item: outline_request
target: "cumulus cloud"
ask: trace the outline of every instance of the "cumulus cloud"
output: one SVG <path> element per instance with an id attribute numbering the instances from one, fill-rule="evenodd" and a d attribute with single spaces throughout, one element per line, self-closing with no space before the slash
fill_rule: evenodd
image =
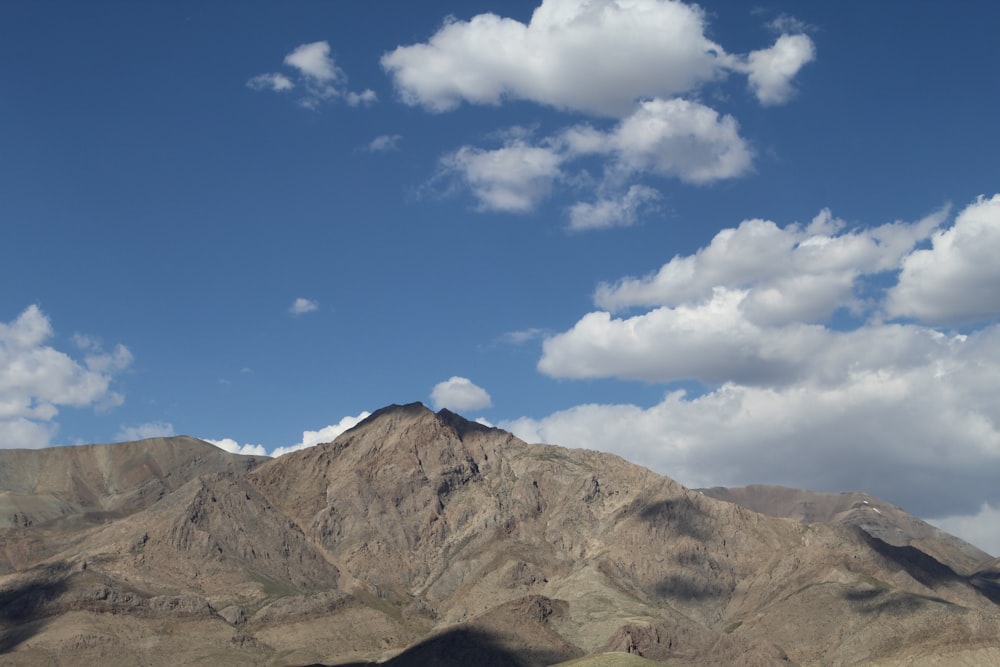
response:
<path id="1" fill-rule="evenodd" d="M 626 404 L 587 404 L 540 418 L 500 423 L 523 439 L 610 451 L 669 475 L 690 486 L 738 485 L 759 482 L 828 491 L 865 490 L 926 517 L 973 512 L 982 501 L 1000 502 L 993 473 L 1000 462 L 1000 409 L 988 393 L 988 378 L 1000 370 L 1000 337 L 995 330 L 927 356 L 924 363 L 853 371 L 836 385 L 807 378 L 781 387 L 749 386 L 730 381 L 697 397 L 673 391 L 652 408 Z"/>
<path id="2" fill-rule="evenodd" d="M 971 323 L 994 319 L 1000 311 L 1000 265 L 995 254 L 1000 246 L 1000 193 L 988 199 L 980 197 L 958 215 L 953 226 L 937 232 L 931 239 L 931 248 L 918 250 L 905 257 L 898 283 L 888 292 L 887 313 L 891 316 L 912 317 L 928 323 L 954 325 Z"/>
<path id="3" fill-rule="evenodd" d="M 427 42 L 400 47 L 382 56 L 382 66 L 392 77 L 403 102 L 439 112 L 455 109 L 461 102 L 497 105 L 507 99 L 522 99 L 557 108 L 605 116 L 625 116 L 639 98 L 667 98 L 695 92 L 707 83 L 720 80 L 732 71 L 749 72 L 757 96 L 767 103 L 777 103 L 800 66 L 809 60 L 804 51 L 813 44 L 806 35 L 784 36 L 771 48 L 756 52 L 756 60 L 726 54 L 722 46 L 706 38 L 705 14 L 695 5 L 663 0 L 588 2 L 580 0 L 543 0 L 527 24 L 492 14 L 479 14 L 468 21 L 448 20 Z"/>
<path id="4" fill-rule="evenodd" d="M 176 435 L 172 423 L 162 422 L 149 422 L 133 426 L 122 426 L 115 436 L 115 440 L 119 442 L 125 442 L 136 441 L 150 438 L 167 437 Z"/>
<path id="5" fill-rule="evenodd" d="M 355 416 L 345 416 L 339 422 L 314 431 L 308 430 L 303 432 L 301 441 L 295 444 L 275 448 L 269 452 L 262 444 L 241 444 L 232 438 L 214 439 L 205 439 L 205 441 L 231 453 L 247 455 L 278 457 L 288 453 L 334 441 L 341 434 L 369 417 L 371 413 L 366 410 Z"/>
<path id="6" fill-rule="evenodd" d="M 569 128 L 560 138 L 570 153 L 578 155 L 605 154 L 613 158 L 612 169 L 617 172 L 632 173 L 651 173 L 695 184 L 703 184 L 742 175 L 749 170 L 752 160 L 751 151 L 739 134 L 736 120 L 730 116 L 721 116 L 714 110 L 699 103 L 681 99 L 657 99 L 642 102 L 610 132 L 602 132 L 586 125 Z"/>
<path id="7" fill-rule="evenodd" d="M 339 422 L 314 431 L 304 431 L 300 442 L 289 446 L 279 447 L 271 452 L 271 456 L 277 457 L 287 453 L 330 442 L 336 439 L 339 435 L 352 428 L 370 416 L 370 412 L 364 411 L 356 416 L 345 416 Z"/>
<path id="8" fill-rule="evenodd" d="M 475 410 L 490 407 L 492 403 L 491 397 L 485 390 L 471 382 L 468 378 L 453 376 L 447 380 L 439 383 L 432 390 L 431 397 L 436 409 L 444 408 L 455 411 Z"/>
<path id="9" fill-rule="evenodd" d="M 569 208 L 570 229 L 577 231 L 635 224 L 640 208 L 660 197 L 655 188 L 631 182 L 645 175 L 652 175 L 700 185 L 740 176 L 748 172 L 752 164 L 752 152 L 740 135 L 735 120 L 698 103 L 680 99 L 652 99 L 639 104 L 634 112 L 606 131 L 584 124 L 573 126 L 533 143 L 521 134 L 511 138 L 500 148 L 492 150 L 465 146 L 441 159 L 444 173 L 455 175 L 477 198 L 480 209 L 523 213 L 533 209 L 548 196 L 559 181 L 579 181 L 580 170 L 574 171 L 576 161 L 593 156 L 607 158 L 606 173 L 599 190 L 607 194 L 594 203 L 580 202 Z"/>
<path id="10" fill-rule="evenodd" d="M 815 49 L 811 39 L 804 34 L 785 35 L 778 38 L 775 44 L 769 48 L 751 52 L 747 59 L 745 69 L 748 75 L 749 85 L 761 104 L 768 106 L 782 104 L 788 101 L 794 94 L 793 79 L 802 67 L 814 59 Z"/>
<path id="11" fill-rule="evenodd" d="M 214 445 L 230 453 L 236 454 L 256 456 L 267 456 L 267 451 L 263 445 L 255 444 L 239 444 L 236 440 L 229 438 L 224 438 L 219 440 L 209 439 L 204 439 L 204 441 Z"/>
<path id="12" fill-rule="evenodd" d="M 894 222 L 870 228 L 850 230 L 828 210 L 823 210 L 807 225 L 792 224 L 783 228 L 771 221 L 758 219 L 746 220 L 736 227 L 721 230 L 706 247 L 689 256 L 673 258 L 657 271 L 641 278 L 626 277 L 613 284 L 603 283 L 597 288 L 594 298 L 597 305 L 613 312 L 636 306 L 675 306 L 701 303 L 711 298 L 718 287 L 748 290 L 744 311 L 752 321 L 763 324 L 822 321 L 840 307 L 860 307 L 853 290 L 859 277 L 897 269 L 903 258 L 920 242 L 928 238 L 947 218 L 947 208 L 914 223 Z"/>
<path id="13" fill-rule="evenodd" d="M 318 41 L 299 45 L 284 57 L 284 64 L 293 70 L 294 79 L 281 73 L 264 73 L 253 76 L 248 80 L 246 85 L 253 90 L 279 92 L 294 90 L 301 90 L 303 94 L 299 99 L 299 104 L 308 108 L 315 109 L 326 102 L 342 99 L 351 106 L 369 105 L 378 100 L 375 92 L 369 89 L 359 92 L 346 89 L 347 77 L 343 70 L 337 65 L 331 53 L 331 47 L 327 41 Z"/>
<path id="14" fill-rule="evenodd" d="M 525 439 L 611 451 L 695 486 L 771 483 L 827 491 L 866 490 L 924 517 L 950 517 L 954 525 L 985 526 L 1000 501 L 994 473 L 1000 463 L 1000 408 L 992 386 L 1000 370 L 1000 308 L 993 291 L 969 287 L 991 281 L 992 263 L 973 253 L 976 243 L 991 248 L 995 199 L 980 198 L 960 213 L 949 228 L 947 208 L 919 220 L 852 229 L 825 210 L 807 224 L 781 227 L 767 220 L 749 220 L 719 233 L 709 244 L 691 255 L 674 257 L 655 272 L 599 286 L 594 298 L 601 309 L 583 315 L 573 327 L 545 339 L 538 369 L 559 378 L 620 378 L 665 384 L 665 398 L 654 405 L 584 404 L 540 418 L 524 418 L 500 423 Z M 987 320 L 960 333 L 909 319 L 914 313 L 934 313 L 933 322 L 974 313 Z M 905 285 L 931 286 L 932 278 L 914 269 L 939 271 L 932 280 L 949 286 L 958 305 L 941 317 L 947 298 L 935 292 L 902 292 Z M 696 392 L 669 390 L 670 382 L 701 382 Z M 965 535 L 974 543 L 989 544 L 970 527 Z M 612 314 L 616 310 L 638 311 L 622 317 Z M 886 319 L 887 311 L 908 319 Z"/>
<path id="15" fill-rule="evenodd" d="M 104 352 L 96 339 L 81 335 L 73 337 L 77 345 L 87 351 L 81 362 L 46 344 L 54 334 L 49 318 L 35 305 L 31 305 L 13 321 L 0 324 L 0 447 L 43 447 L 48 445 L 58 426 L 53 420 L 62 406 L 82 408 L 108 409 L 121 404 L 125 398 L 111 388 L 114 377 L 131 364 L 132 356 L 128 349 L 120 345 L 110 352 Z"/>
<path id="16" fill-rule="evenodd" d="M 578 160 L 586 157 L 604 160 L 596 201 L 578 201 L 567 209 L 572 231 L 634 225 L 642 213 L 640 204 L 652 202 L 653 188 L 640 181 L 643 176 L 676 179 L 683 183 L 703 185 L 748 174 L 754 154 L 739 132 L 737 119 L 695 100 L 707 98 L 704 87 L 733 73 L 746 74 L 749 86 L 762 105 L 780 104 L 793 96 L 796 73 L 815 56 L 813 42 L 805 33 L 781 34 L 773 45 L 744 55 L 730 54 L 706 36 L 705 14 L 698 6 L 672 0 L 543 0 L 528 23 L 485 13 L 463 22 L 450 17 L 427 42 L 400 47 L 382 56 L 382 66 L 392 76 L 403 102 L 437 112 L 450 111 L 465 103 L 498 105 L 507 100 L 526 100 L 560 110 L 595 115 L 605 127 L 577 124 L 534 143 L 527 137 L 509 137 L 500 148 L 488 149 L 465 145 L 442 159 L 441 170 L 474 194 L 480 211 L 530 212 L 558 187 L 592 180 Z"/>
<path id="17" fill-rule="evenodd" d="M 487 150 L 466 146 L 444 157 L 441 164 L 444 171 L 458 176 L 477 198 L 481 210 L 499 211 L 521 213 L 531 210 L 550 192 L 554 181 L 560 176 L 560 163 L 562 159 L 555 149 L 541 146 L 532 146 L 518 140 L 496 150 Z"/>
<path id="18" fill-rule="evenodd" d="M 288 310 L 291 314 L 296 316 L 315 311 L 318 309 L 319 305 L 317 301 L 301 297 L 295 299 L 295 300 Z"/>

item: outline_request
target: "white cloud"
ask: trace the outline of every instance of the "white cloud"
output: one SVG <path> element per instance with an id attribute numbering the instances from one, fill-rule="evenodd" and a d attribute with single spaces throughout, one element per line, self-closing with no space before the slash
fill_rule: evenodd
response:
<path id="1" fill-rule="evenodd" d="M 536 419 L 525 418 L 500 424 L 527 439 L 611 451 L 695 486 L 773 483 L 829 491 L 864 489 L 925 517 L 971 516 L 985 503 L 1000 508 L 995 472 L 1000 464 L 1000 404 L 995 397 L 995 378 L 1000 376 L 1000 324 L 988 323 L 959 334 L 919 323 L 884 321 L 886 296 L 913 278 L 905 269 L 924 253 L 937 253 L 942 271 L 938 279 L 955 291 L 963 313 L 991 312 L 995 294 L 967 288 L 989 278 L 991 266 L 979 268 L 968 278 L 969 265 L 987 260 L 965 252 L 974 246 L 965 234 L 992 248 L 993 200 L 980 199 L 960 214 L 950 230 L 935 233 L 949 218 L 945 210 L 913 223 L 900 222 L 851 230 L 825 210 L 808 225 L 781 228 L 769 221 L 751 220 L 719 233 L 709 245 L 691 255 L 674 257 L 655 273 L 599 287 L 594 299 L 608 309 L 642 309 L 631 316 L 617 317 L 604 309 L 586 314 L 571 328 L 544 341 L 539 369 L 564 378 L 620 378 L 664 383 L 699 380 L 705 393 L 670 392 L 657 405 L 595 404 L 578 406 Z M 920 248 L 934 234 L 933 249 Z"/>
<path id="2" fill-rule="evenodd" d="M 319 41 L 300 45 L 284 57 L 284 63 L 298 70 L 304 76 L 322 84 L 336 83 L 345 79 L 345 74 L 335 63 L 330 54 L 331 50 L 328 41 Z"/>
<path id="3" fill-rule="evenodd" d="M 560 181 L 579 180 L 569 173 L 575 160 L 595 155 L 607 159 L 605 178 L 600 190 L 613 192 L 594 203 L 579 203 L 570 208 L 570 228 L 577 231 L 634 224 L 640 208 L 659 197 L 652 187 L 627 183 L 638 175 L 649 174 L 695 184 L 704 184 L 740 176 L 748 172 L 752 162 L 751 151 L 739 134 L 735 120 L 698 103 L 678 99 L 666 100 L 655 99 L 640 103 L 634 112 L 606 132 L 589 125 L 576 125 L 532 144 L 523 132 L 508 139 L 503 147 L 493 150 L 465 146 L 442 158 L 444 173 L 456 175 L 478 200 L 480 209 L 522 213 L 534 209 Z"/>
<path id="4" fill-rule="evenodd" d="M 602 158 L 605 163 L 596 201 L 580 201 L 569 208 L 571 231 L 633 225 L 640 218 L 639 204 L 652 202 L 651 187 L 637 182 L 637 175 L 652 175 L 700 185 L 741 176 L 752 170 L 753 151 L 739 133 L 737 120 L 694 99 L 707 98 L 702 88 L 733 73 L 747 74 L 750 87 L 763 105 L 778 104 L 792 97 L 794 76 L 814 57 L 814 45 L 806 34 L 782 34 L 772 46 L 744 55 L 732 55 L 706 37 L 705 14 L 698 6 L 672 0 L 543 0 L 528 24 L 491 14 L 480 14 L 465 22 L 450 17 L 427 42 L 400 47 L 382 56 L 382 66 L 392 77 L 403 102 L 439 112 L 455 109 L 462 103 L 499 105 L 506 100 L 526 100 L 558 109 L 620 120 L 612 129 L 577 124 L 536 143 L 524 136 L 508 137 L 501 148 L 490 150 L 466 145 L 447 155 L 441 162 L 442 172 L 473 192 L 480 211 L 530 212 L 558 186 L 593 181 L 577 160 L 588 156 Z"/>
<path id="5" fill-rule="evenodd" d="M 561 158 L 555 150 L 547 147 L 529 145 L 522 141 L 514 141 L 500 149 L 487 150 L 466 146 L 442 158 L 442 166 L 445 172 L 458 175 L 478 199 L 480 210 L 499 211 L 521 213 L 533 209 L 551 190 L 553 183 L 559 176 Z"/>
<path id="6" fill-rule="evenodd" d="M 399 143 L 402 139 L 401 135 L 396 134 L 394 135 L 381 135 L 376 137 L 366 146 L 366 151 L 375 153 L 380 152 L 388 152 L 398 150 Z"/>
<path id="7" fill-rule="evenodd" d="M 569 230 L 577 231 L 615 227 L 627 227 L 636 224 L 640 210 L 661 198 L 660 193 L 652 188 L 633 184 L 622 197 L 603 198 L 593 203 L 579 202 L 571 206 L 568 213 L 570 219 Z"/>
<path id="8" fill-rule="evenodd" d="M 932 524 L 949 533 L 960 537 L 994 556 L 1000 556 L 1000 505 L 992 506 L 988 503 L 983 503 L 977 513 L 973 514 L 952 516 L 929 520 Z"/>
<path id="9" fill-rule="evenodd" d="M 1000 372 L 1000 331 L 993 330 L 964 342 L 943 346 L 918 363 L 851 370 L 836 384 L 806 377 L 783 386 L 751 386 L 729 381 L 700 396 L 688 397 L 682 392 L 669 393 L 661 403 L 646 408 L 635 405 L 583 405 L 538 419 L 522 419 L 499 424 L 525 439 L 613 452 L 693 486 L 736 485 L 770 483 L 828 491 L 865 490 L 923 516 L 967 512 L 985 500 L 1000 503 L 994 472 L 1000 464 L 1000 408 L 989 392 L 989 378 Z"/>
<path id="10" fill-rule="evenodd" d="M 887 311 L 890 316 L 913 317 L 933 324 L 961 324 L 995 319 L 1000 313 L 1000 263 L 997 259 L 997 250 L 1000 246 L 1000 193 L 989 199 L 981 197 L 961 212 L 952 227 L 934 234 L 931 248 L 916 250 L 904 259 L 898 283 L 888 294 Z"/>
<path id="11" fill-rule="evenodd" d="M 454 376 L 447 380 L 439 383 L 432 390 L 431 397 L 436 409 L 444 408 L 455 411 L 475 410 L 490 407 L 492 403 L 490 395 L 483 389 L 464 377 Z"/>
<path id="12" fill-rule="evenodd" d="M 49 446 L 57 430 L 56 423 L 34 421 L 19 417 L 17 418 L 0 418 L 0 448 L 13 448 L 36 449 Z"/>
<path id="13" fill-rule="evenodd" d="M 124 397 L 110 388 L 115 375 L 130 365 L 132 357 L 127 348 L 119 345 L 111 353 L 104 353 L 96 339 L 81 335 L 73 336 L 77 346 L 83 346 L 88 352 L 82 363 L 45 344 L 54 335 L 50 321 L 36 305 L 31 305 L 12 322 L 0 324 L 0 447 L 46 447 L 58 426 L 53 421 L 61 406 L 107 409 L 122 404 Z"/>
<path id="14" fill-rule="evenodd" d="M 151 438 L 175 436 L 174 426 L 170 423 L 164 422 L 149 422 L 133 426 L 122 426 L 114 437 L 117 442 L 125 442 L 136 441 Z"/>
<path id="15" fill-rule="evenodd" d="M 788 101 L 794 94 L 792 80 L 802 67 L 814 59 L 815 55 L 814 46 L 810 38 L 803 34 L 786 35 L 781 36 L 771 48 L 750 52 L 746 65 L 750 87 L 761 103 L 766 106 L 782 104 Z"/>
<path id="16" fill-rule="evenodd" d="M 497 105 L 507 99 L 522 99 L 557 108 L 607 116 L 627 115 L 637 99 L 674 96 L 695 92 L 707 83 L 721 79 L 731 70 L 746 71 L 744 63 L 705 36 L 705 16 L 698 6 L 663 0 L 622 0 L 590 3 L 582 0 L 543 0 L 528 24 L 490 14 L 480 14 L 467 21 L 449 20 L 425 43 L 399 47 L 382 57 L 382 65 L 391 75 L 404 102 L 440 112 L 456 108 L 462 102 Z M 776 46 L 766 52 L 768 63 L 752 66 L 750 71 L 763 81 L 756 89 L 779 90 L 779 75 L 789 79 L 794 73 L 786 45 Z M 810 39 L 798 34 L 791 48 L 797 54 Z"/>
<path id="17" fill-rule="evenodd" d="M 858 277 L 896 269 L 903 258 L 916 244 L 930 236 L 946 217 L 945 209 L 914 223 L 896 222 L 861 230 L 844 230 L 845 224 L 825 209 L 806 226 L 792 225 L 782 228 L 770 221 L 755 219 L 742 222 L 738 227 L 720 230 L 708 246 L 689 256 L 673 258 L 658 271 L 642 278 L 626 277 L 613 284 L 600 284 L 594 296 L 597 306 L 614 311 L 637 306 L 676 306 L 707 301 L 718 286 L 750 290 L 744 311 L 753 322 L 774 324 L 800 321 L 821 322 L 839 307 L 858 307 L 853 290 Z"/>
<path id="18" fill-rule="evenodd" d="M 331 47 L 327 41 L 319 41 L 300 45 L 285 56 L 283 63 L 294 70 L 295 79 L 280 73 L 266 73 L 255 75 L 248 80 L 246 85 L 253 90 L 279 92 L 294 90 L 300 90 L 304 93 L 299 99 L 299 104 L 305 108 L 316 109 L 323 103 L 341 99 L 351 106 L 369 106 L 377 101 L 377 94 L 369 89 L 359 92 L 346 89 L 347 76 L 337 64 L 331 54 Z"/>
<path id="19" fill-rule="evenodd" d="M 295 299 L 289 310 L 290 313 L 296 316 L 315 311 L 318 309 L 319 305 L 317 301 L 299 297 Z"/>
<path id="20" fill-rule="evenodd" d="M 743 175 L 750 169 L 752 158 L 750 150 L 739 134 L 736 121 L 730 116 L 719 116 L 718 112 L 699 103 L 681 99 L 656 99 L 642 102 L 609 133 L 603 133 L 588 126 L 577 126 L 564 133 L 562 139 L 572 154 L 610 154 L 614 160 L 612 169 L 626 173 L 652 173 L 667 177 L 675 177 L 687 183 L 702 184 Z"/>
<path id="21" fill-rule="evenodd" d="M 269 453 L 263 445 L 257 444 L 241 444 L 232 438 L 214 439 L 205 439 L 205 441 L 231 453 L 247 455 L 279 457 L 285 454 L 314 446 L 331 442 L 344 432 L 355 426 L 370 416 L 370 412 L 364 411 L 356 416 L 345 416 L 338 423 L 330 425 L 315 431 L 304 431 L 300 442 L 292 445 L 276 447 Z"/>
<path id="22" fill-rule="evenodd" d="M 352 428 L 370 416 L 370 412 L 364 411 L 356 416 L 345 416 L 338 423 L 330 425 L 315 431 L 304 431 L 300 442 L 291 446 L 279 447 L 271 452 L 271 456 L 276 457 L 291 452 L 330 442 L 336 439 L 339 435 Z"/>
<path id="23" fill-rule="evenodd" d="M 255 456 L 267 456 L 267 451 L 263 446 L 258 444 L 240 444 L 236 441 L 230 438 L 224 438 L 219 440 L 207 439 L 203 440 L 230 453 L 237 454 Z"/>

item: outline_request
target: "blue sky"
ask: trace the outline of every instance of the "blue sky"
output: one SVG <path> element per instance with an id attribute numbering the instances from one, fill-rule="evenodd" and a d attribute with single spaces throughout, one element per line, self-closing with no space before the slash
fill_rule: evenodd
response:
<path id="1" fill-rule="evenodd" d="M 1000 552 L 1000 405 L 994 386 L 1000 364 L 1000 271 L 1000 161 L 997 8 L 984 2 L 773 3 L 561 2 L 542 3 L 218 2 L 10 2 L 0 8 L 0 447 L 40 447 L 184 432 L 244 451 L 277 452 L 325 439 L 382 405 L 419 400 L 508 428 L 527 439 L 613 451 L 692 486 L 768 482 L 824 490 L 867 490 Z"/>

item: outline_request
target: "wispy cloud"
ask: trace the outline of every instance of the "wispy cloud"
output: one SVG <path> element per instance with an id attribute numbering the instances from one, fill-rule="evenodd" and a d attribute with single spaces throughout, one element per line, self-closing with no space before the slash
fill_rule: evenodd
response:
<path id="1" fill-rule="evenodd" d="M 367 152 L 377 153 L 388 152 L 399 150 L 399 144 L 402 138 L 401 135 L 394 134 L 392 135 L 380 135 L 371 140 L 365 148 Z"/>
<path id="2" fill-rule="evenodd" d="M 315 311 L 320 307 L 317 301 L 301 297 L 295 299 L 289 309 L 290 314 L 297 316 Z"/>
<path id="3" fill-rule="evenodd" d="M 174 436 L 175 432 L 172 424 L 167 422 L 150 422 L 132 426 L 122 426 L 115 436 L 115 440 L 121 442 L 143 440 L 143 439 Z"/>
<path id="4" fill-rule="evenodd" d="M 285 56 L 283 63 L 293 71 L 291 76 L 275 72 L 262 73 L 251 77 L 247 82 L 247 86 L 253 90 L 277 92 L 300 91 L 298 103 L 306 108 L 317 109 L 321 104 L 343 99 L 349 106 L 369 106 L 377 101 L 377 94 L 368 88 L 362 91 L 352 91 L 347 88 L 347 75 L 336 63 L 331 53 L 330 44 L 325 40 L 300 45 Z"/>

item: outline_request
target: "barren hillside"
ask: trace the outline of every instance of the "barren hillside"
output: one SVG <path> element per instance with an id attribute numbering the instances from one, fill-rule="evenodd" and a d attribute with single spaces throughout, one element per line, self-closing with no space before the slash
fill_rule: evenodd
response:
<path id="1" fill-rule="evenodd" d="M 995 664 L 1000 654 L 995 567 L 970 572 L 921 550 L 922 542 L 889 543 L 837 518 L 832 510 L 806 524 L 715 499 L 609 454 L 525 443 L 510 434 L 415 404 L 384 408 L 333 442 L 264 462 L 237 457 L 185 438 L 106 446 L 96 454 L 63 450 L 12 453 L 10 472 L 0 476 L 0 492 L 19 503 L 0 534 L 6 569 L 0 579 L 0 648 L 5 664 L 306 664 L 548 665 L 607 652 L 627 653 L 675 665 Z"/>

